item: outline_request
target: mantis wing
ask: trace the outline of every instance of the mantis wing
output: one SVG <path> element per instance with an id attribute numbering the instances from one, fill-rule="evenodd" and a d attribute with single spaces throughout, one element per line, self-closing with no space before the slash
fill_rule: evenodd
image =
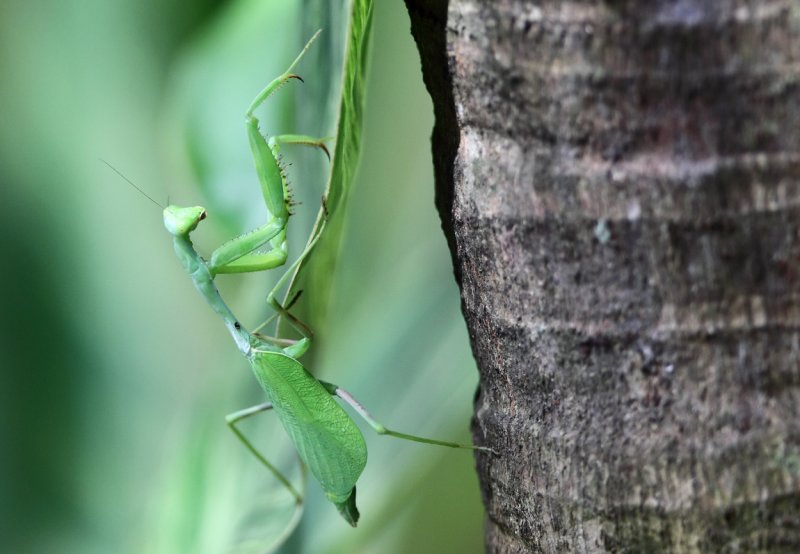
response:
<path id="1" fill-rule="evenodd" d="M 272 352 L 257 352 L 251 356 L 251 366 L 259 382 L 273 405 L 275 411 L 302 459 L 325 491 L 327 496 L 341 511 L 349 500 L 355 510 L 354 498 L 351 500 L 356 482 L 366 464 L 367 458 L 366 444 L 360 431 L 353 421 L 325 388 L 296 360 L 283 354 Z M 353 526 L 357 518 L 357 511 L 353 517 L 344 516 Z"/>

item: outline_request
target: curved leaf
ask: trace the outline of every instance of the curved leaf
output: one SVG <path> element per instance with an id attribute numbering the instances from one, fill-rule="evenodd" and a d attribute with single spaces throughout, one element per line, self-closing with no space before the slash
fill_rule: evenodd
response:
<path id="1" fill-rule="evenodd" d="M 330 277 L 333 273 L 341 246 L 347 201 L 356 175 L 361 149 L 366 77 L 371 29 L 373 6 L 372 0 L 352 0 L 346 37 L 345 62 L 342 75 L 341 94 L 336 134 L 336 142 L 329 179 L 324 193 L 325 207 L 320 210 L 309 241 L 319 232 L 322 219 L 327 208 L 328 225 L 313 254 L 297 270 L 287 293 L 287 298 L 297 290 L 297 276 L 308 265 L 307 286 L 311 317 L 315 322 L 324 319 L 330 293 Z"/>

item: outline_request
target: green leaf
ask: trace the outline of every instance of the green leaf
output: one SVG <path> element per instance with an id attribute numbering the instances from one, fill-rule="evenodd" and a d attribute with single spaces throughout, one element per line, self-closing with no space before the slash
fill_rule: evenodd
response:
<path id="1" fill-rule="evenodd" d="M 346 41 L 345 58 L 341 86 L 341 95 L 336 133 L 336 142 L 329 179 L 324 194 L 326 201 L 328 222 L 324 234 L 312 255 L 297 270 L 287 293 L 287 298 L 297 290 L 297 276 L 308 265 L 306 282 L 307 296 L 312 321 L 322 321 L 326 313 L 330 295 L 330 277 L 334 272 L 343 237 L 346 206 L 357 171 L 361 151 L 366 75 L 372 22 L 373 0 L 352 0 Z M 321 208 L 309 241 L 319 232 L 324 212 Z"/>

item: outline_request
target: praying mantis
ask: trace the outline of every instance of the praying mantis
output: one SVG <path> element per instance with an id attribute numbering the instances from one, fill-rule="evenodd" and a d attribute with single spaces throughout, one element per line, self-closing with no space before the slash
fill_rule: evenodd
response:
<path id="1" fill-rule="evenodd" d="M 327 208 L 323 196 L 321 224 L 302 252 L 277 282 L 266 298 L 276 315 L 253 331 L 248 331 L 232 312 L 221 296 L 214 281 L 218 274 L 266 271 L 285 265 L 288 256 L 287 223 L 292 214 L 285 170 L 278 154 L 281 145 L 295 144 L 316 147 L 329 154 L 323 139 L 302 135 L 277 135 L 267 139 L 259 130 L 259 122 L 254 113 L 277 89 L 293 80 L 303 81 L 293 71 L 319 34 L 318 30 L 285 72 L 269 83 L 255 98 L 245 113 L 245 124 L 258 178 L 268 214 L 266 224 L 223 244 L 206 260 L 195 250 L 190 235 L 208 214 L 202 206 L 184 207 L 170 205 L 163 209 L 164 226 L 172 236 L 177 258 L 206 302 L 222 319 L 238 349 L 248 362 L 267 399 L 264 403 L 231 414 L 226 417 L 227 425 L 244 446 L 269 470 L 294 498 L 297 511 L 302 506 L 303 496 L 281 472 L 263 456 L 238 427 L 240 421 L 263 412 L 274 411 L 297 451 L 298 456 L 321 486 L 327 498 L 349 524 L 355 527 L 360 517 L 356 504 L 356 483 L 367 463 L 367 448 L 360 430 L 336 399 L 350 406 L 377 433 L 412 441 L 456 448 L 492 451 L 488 448 L 420 437 L 391 430 L 375 420 L 351 394 L 337 385 L 316 379 L 299 360 L 311 345 L 312 333 L 308 326 L 289 312 L 298 296 L 283 304 L 277 299 L 278 293 L 313 250 L 323 233 L 327 222 Z M 301 336 L 298 340 L 262 334 L 258 331 L 276 317 L 284 317 Z"/>

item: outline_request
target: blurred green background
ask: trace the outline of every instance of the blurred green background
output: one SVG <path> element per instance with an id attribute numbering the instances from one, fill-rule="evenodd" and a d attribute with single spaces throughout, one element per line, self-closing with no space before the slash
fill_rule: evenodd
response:
<path id="1" fill-rule="evenodd" d="M 5 0 L 0 6 L 0 231 L 3 247 L 0 406 L 0 552 L 224 552 L 246 537 L 261 539 L 277 532 L 291 511 L 276 484 L 226 429 L 223 415 L 261 401 L 256 383 L 216 315 L 205 305 L 176 261 L 159 211 L 98 161 L 105 158 L 160 202 L 206 205 L 211 215 L 194 236 L 199 251 L 207 253 L 224 240 L 258 224 L 264 216 L 241 115 L 259 88 L 285 68 L 317 26 L 325 31 L 299 70 L 307 84 L 283 88 L 260 113 L 264 131 L 333 135 L 345 20 L 341 6 L 330 2 L 95 0 Z M 317 340 L 305 362 L 316 375 L 344 386 L 362 400 L 379 420 L 401 431 L 465 441 L 477 375 L 470 353 L 449 258 L 434 207 L 429 135 L 434 122 L 404 6 L 398 1 L 376 3 L 362 162 L 348 210 L 343 248 L 335 274 L 330 276 L 331 304 L 324 320 L 315 323 Z M 379 437 L 366 428 L 370 460 L 357 488 L 362 521 L 353 531 L 310 481 L 306 514 L 283 552 L 482 552 L 482 514 L 472 454 Z M 317 210 L 327 167 L 319 151 L 290 153 L 292 186 L 302 202 L 290 229 L 290 247 L 296 256 Z M 220 289 L 235 311 L 252 328 L 267 312 L 263 299 L 275 275 L 220 276 Z M 248 427 L 269 457 L 295 468 L 291 449 L 274 419 L 266 416 Z"/>

